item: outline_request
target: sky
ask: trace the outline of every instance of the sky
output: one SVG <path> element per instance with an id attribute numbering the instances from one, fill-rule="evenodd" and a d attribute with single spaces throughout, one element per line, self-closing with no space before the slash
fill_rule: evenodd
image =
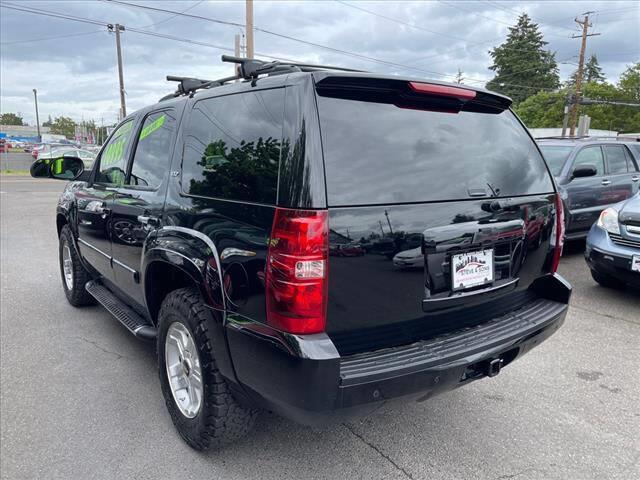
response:
<path id="1" fill-rule="evenodd" d="M 459 1 L 265 1 L 255 0 L 254 5 L 255 51 L 259 54 L 311 63 L 330 64 L 382 73 L 453 82 L 459 68 L 463 73 L 464 83 L 481 87 L 492 78 L 490 49 L 503 42 L 519 14 L 526 11 L 539 26 L 550 50 L 555 52 L 563 82 L 576 68 L 581 40 L 570 38 L 580 33 L 574 17 L 591 10 L 592 31 L 601 35 L 588 38 L 587 55 L 596 54 L 609 82 L 615 83 L 626 67 L 640 60 L 640 3 L 636 1 L 548 1 L 530 2 L 497 0 Z M 115 39 L 105 25 L 118 23 L 125 26 L 122 41 L 127 113 L 153 103 L 176 87 L 165 80 L 166 74 L 211 79 L 231 75 L 233 66 L 220 62 L 221 54 L 233 54 L 234 36 L 244 32 L 241 27 L 100 0 L 86 1 L 0 0 L 0 5 L 42 10 L 93 21 L 74 21 L 0 7 L 0 112 L 21 112 L 27 124 L 36 124 L 32 89 L 37 89 L 41 122 L 60 115 L 112 124 L 118 118 L 119 100 Z M 245 21 L 245 1 L 175 0 L 155 1 L 123 0 L 128 3 L 169 10 L 243 25 Z"/>

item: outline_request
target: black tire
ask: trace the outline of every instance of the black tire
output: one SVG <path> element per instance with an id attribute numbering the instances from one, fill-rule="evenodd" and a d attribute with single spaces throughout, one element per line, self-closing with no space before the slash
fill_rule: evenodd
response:
<path id="1" fill-rule="evenodd" d="M 224 378 L 216 366 L 215 353 L 212 349 L 213 343 L 211 325 L 213 321 L 210 311 L 205 307 L 200 294 L 195 288 L 183 288 L 169 293 L 162 303 L 158 318 L 157 352 L 160 382 L 165 402 L 173 422 L 182 438 L 194 449 L 201 450 L 220 447 L 233 442 L 245 436 L 251 430 L 259 410 L 240 405 L 234 398 Z M 170 325 L 177 321 L 186 326 L 196 346 L 201 368 L 203 389 L 202 402 L 199 411 L 192 419 L 183 414 L 174 399 L 167 373 L 165 357 L 165 342 Z"/>
<path id="2" fill-rule="evenodd" d="M 64 225 L 61 231 L 59 239 L 59 260 L 63 290 L 67 299 L 70 304 L 77 307 L 95 304 L 95 299 L 86 291 L 85 286 L 92 278 L 89 272 L 85 269 L 80 260 L 79 255 L 74 245 L 72 233 L 68 225 Z M 63 252 L 68 245 L 72 267 L 72 277 L 71 288 L 68 287 L 65 277 L 63 262 Z"/>
<path id="3" fill-rule="evenodd" d="M 622 289 L 625 287 L 625 283 L 609 275 L 593 270 L 591 270 L 591 274 L 593 279 L 599 284 L 604 287 L 608 288 L 617 289 Z"/>

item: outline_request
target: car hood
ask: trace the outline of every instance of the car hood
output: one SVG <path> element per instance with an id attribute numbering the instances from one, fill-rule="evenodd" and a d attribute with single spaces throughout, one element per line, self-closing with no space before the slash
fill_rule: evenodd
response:
<path id="1" fill-rule="evenodd" d="M 619 219 L 621 223 L 636 222 L 640 222 L 640 195 L 639 193 L 622 204 L 619 210 Z"/>

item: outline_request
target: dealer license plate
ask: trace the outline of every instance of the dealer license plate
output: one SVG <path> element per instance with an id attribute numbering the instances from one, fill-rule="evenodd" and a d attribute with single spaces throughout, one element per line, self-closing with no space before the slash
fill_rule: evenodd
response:
<path id="1" fill-rule="evenodd" d="M 632 256 L 631 265 L 631 270 L 633 271 L 640 272 L 640 255 L 634 255 Z"/>
<path id="2" fill-rule="evenodd" d="M 452 267 L 452 290 L 460 290 L 491 283 L 494 281 L 493 248 L 465 253 L 452 255 L 451 263 Z"/>

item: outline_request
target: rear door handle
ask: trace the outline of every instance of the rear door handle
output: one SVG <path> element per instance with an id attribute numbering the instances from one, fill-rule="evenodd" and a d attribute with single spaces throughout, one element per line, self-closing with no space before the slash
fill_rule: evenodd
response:
<path id="1" fill-rule="evenodd" d="M 602 180 L 601 184 L 607 186 L 605 185 L 610 185 L 611 183 L 611 181 L 609 180 Z"/>
<path id="2" fill-rule="evenodd" d="M 640 176 L 635 175 L 637 176 L 632 176 L 631 179 L 633 182 L 638 182 L 640 180 Z"/>

